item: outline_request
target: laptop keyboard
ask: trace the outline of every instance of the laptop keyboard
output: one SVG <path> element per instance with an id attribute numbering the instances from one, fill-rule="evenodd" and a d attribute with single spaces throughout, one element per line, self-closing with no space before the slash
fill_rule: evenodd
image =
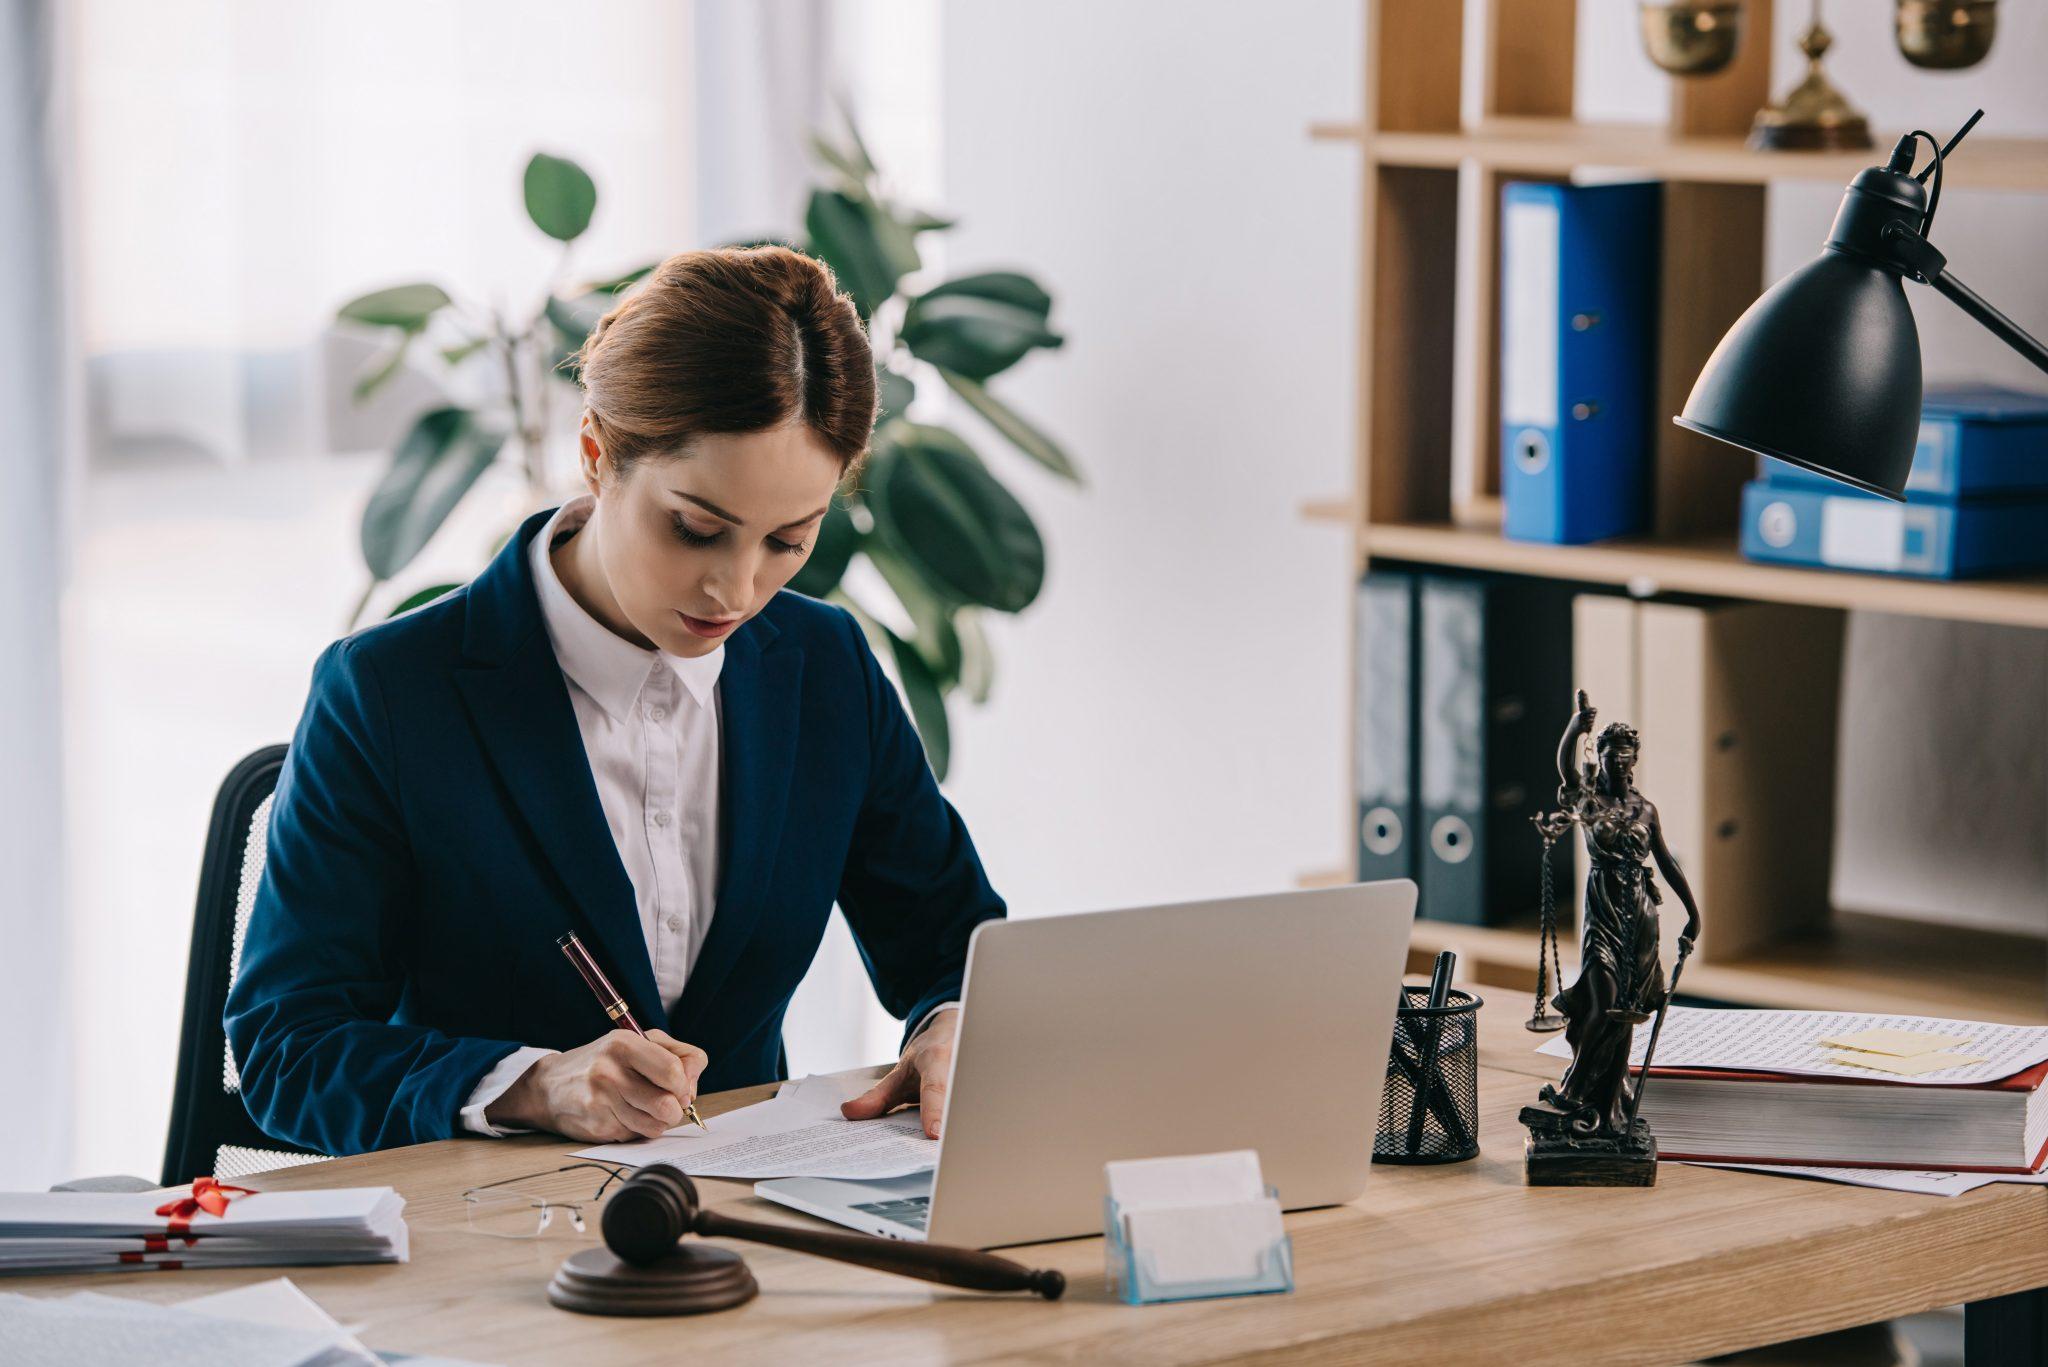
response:
<path id="1" fill-rule="evenodd" d="M 931 1196 L 927 1195 L 851 1205 L 853 1210 L 875 1216 L 919 1230 L 927 1229 Z"/>

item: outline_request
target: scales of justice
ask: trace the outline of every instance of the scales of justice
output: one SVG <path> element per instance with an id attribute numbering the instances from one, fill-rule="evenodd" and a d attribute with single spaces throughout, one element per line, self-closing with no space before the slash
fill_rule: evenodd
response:
<path id="1" fill-rule="evenodd" d="M 1558 810 L 1532 817 L 1544 843 L 1537 1000 L 1527 1027 L 1534 1032 L 1564 1029 L 1573 1057 L 1561 1083 L 1542 1087 L 1537 1104 L 1524 1107 L 1518 1119 L 1529 1129 L 1524 1164 L 1529 1185 L 1652 1186 L 1655 1182 L 1657 1148 L 1648 1123 L 1636 1114 L 1670 1000 L 1700 931 L 1700 913 L 1682 870 L 1668 849 L 1655 806 L 1633 786 L 1641 739 L 1633 728 L 1617 722 L 1600 731 L 1590 759 L 1584 754 L 1597 714 L 1582 689 L 1558 749 Z M 1557 964 L 1555 888 L 1549 865 L 1553 846 L 1573 828 L 1580 830 L 1589 861 L 1578 978 L 1566 988 Z M 1685 910 L 1687 921 L 1667 987 L 1660 958 L 1659 877 Z M 1628 1063 L 1636 1025 L 1654 1021 L 1641 1068 Z M 1554 997 L 1545 995 L 1552 980 L 1561 988 Z"/>

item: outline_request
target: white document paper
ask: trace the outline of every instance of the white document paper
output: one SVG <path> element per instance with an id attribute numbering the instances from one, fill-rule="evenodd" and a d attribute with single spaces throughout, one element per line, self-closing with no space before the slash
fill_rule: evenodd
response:
<path id="1" fill-rule="evenodd" d="M 1694 1166 L 1735 1169 L 1772 1175 L 1809 1178 L 1873 1188 L 1953 1197 L 1998 1180 L 1998 1174 L 1945 1171 L 1723 1163 L 1690 1163 Z"/>
<path id="2" fill-rule="evenodd" d="M 1728 1010 L 1675 1006 L 1670 1009 L 1658 1043 L 1655 1065 L 1777 1072 L 1874 1080 L 1871 1070 L 1834 1062 L 1822 1040 L 1872 1029 L 1927 1031 L 1968 1039 L 1967 1054 L 1984 1060 L 1911 1076 L 1884 1074 L 1884 1081 L 1914 1086 L 1983 1084 L 2003 1079 L 2048 1059 L 2048 1027 L 2032 1027 L 1887 1014 L 1774 1010 Z M 1653 1022 L 1636 1026 L 1630 1064 L 1641 1064 Z M 1570 1058 L 1570 1047 L 1560 1034 L 1535 1051 L 1556 1058 Z"/>
<path id="3" fill-rule="evenodd" d="M 187 1300 L 177 1305 L 179 1310 L 242 1323 L 309 1331 L 334 1337 L 332 1345 L 318 1360 L 318 1367 L 381 1367 L 382 1359 L 365 1347 L 290 1279 L 281 1277 Z"/>
<path id="4" fill-rule="evenodd" d="M 0 1293 L 0 1339 L 8 1367 L 72 1367 L 101 1363 L 149 1363 L 153 1367 L 300 1367 L 319 1362 L 346 1334 L 337 1327 L 322 1330 L 218 1319 L 174 1307 L 81 1291 L 70 1296 L 42 1298 Z"/>
<path id="5" fill-rule="evenodd" d="M 921 1114 L 915 1108 L 870 1121 L 848 1121 L 839 1114 L 840 1103 L 870 1088 L 873 1079 L 857 1074 L 813 1077 L 787 1084 L 774 1099 L 709 1118 L 709 1131 L 690 1126 L 671 1130 L 660 1138 L 599 1146 L 576 1152 L 577 1157 L 632 1166 L 661 1162 L 673 1164 L 689 1175 L 754 1180 L 782 1177 L 811 1177 L 866 1180 L 900 1177 L 935 1168 L 939 1143 L 924 1136 Z"/>
<path id="6" fill-rule="evenodd" d="M 2030 1185 L 2048 1185 L 2048 1171 L 2025 1174 L 1780 1165 L 1688 1162 L 1692 1166 L 1728 1168 L 1774 1175 L 1805 1177 L 1867 1187 L 1955 1197 L 1983 1186 L 1998 1183 Z"/>

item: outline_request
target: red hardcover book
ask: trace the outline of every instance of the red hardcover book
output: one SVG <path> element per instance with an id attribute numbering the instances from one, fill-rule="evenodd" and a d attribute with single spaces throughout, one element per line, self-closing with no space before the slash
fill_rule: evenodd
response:
<path id="1" fill-rule="evenodd" d="M 1712 1162 L 2026 1173 L 2040 1171 L 2048 1152 L 2048 1061 L 2002 1079 L 1982 1084 L 1910 1084 L 1883 1077 L 1864 1078 L 1683 1067 L 1651 1067 L 1640 1112 L 1651 1123 L 1661 1158 Z"/>

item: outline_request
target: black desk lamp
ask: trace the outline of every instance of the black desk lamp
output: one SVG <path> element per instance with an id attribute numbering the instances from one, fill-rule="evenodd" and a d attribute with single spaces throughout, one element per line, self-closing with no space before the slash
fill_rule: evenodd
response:
<path id="1" fill-rule="evenodd" d="M 1943 161 L 1983 115 L 1979 109 L 1944 147 L 1921 129 L 1901 138 L 1886 165 L 1862 170 L 1849 185 L 1821 255 L 1771 287 L 1745 311 L 1713 351 L 1675 423 L 1734 445 L 1798 465 L 1874 494 L 1902 501 L 1921 419 L 1921 364 L 1916 326 L 1901 283 L 1903 277 L 1930 285 L 2043 370 L 2048 370 L 2048 349 L 1947 271 L 1945 257 L 1926 240 L 1939 202 Z M 1910 174 L 1918 138 L 1934 149 L 1933 161 L 1916 176 Z"/>

